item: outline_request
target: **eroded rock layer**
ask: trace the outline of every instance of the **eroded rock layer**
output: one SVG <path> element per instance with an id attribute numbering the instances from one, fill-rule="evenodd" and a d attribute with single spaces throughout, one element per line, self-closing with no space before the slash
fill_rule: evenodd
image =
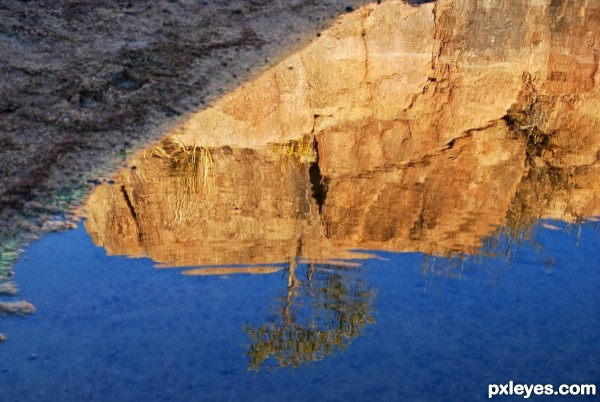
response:
<path id="1" fill-rule="evenodd" d="M 348 256 L 342 251 L 353 248 L 419 251 L 434 254 L 475 253 L 501 226 L 522 230 L 540 217 L 573 221 L 599 215 L 600 98 L 599 90 L 600 5 L 584 1 L 576 7 L 566 1 L 515 1 L 509 3 L 441 0 L 415 8 L 399 0 L 365 6 L 343 17 L 305 49 L 293 55 L 252 82 L 227 95 L 210 108 L 190 116 L 161 143 L 130 160 L 135 169 L 120 171 L 116 184 L 100 186 L 89 200 L 86 226 L 95 241 L 113 254 L 146 255 L 163 264 L 181 266 L 279 263 L 300 256 L 315 260 Z"/>

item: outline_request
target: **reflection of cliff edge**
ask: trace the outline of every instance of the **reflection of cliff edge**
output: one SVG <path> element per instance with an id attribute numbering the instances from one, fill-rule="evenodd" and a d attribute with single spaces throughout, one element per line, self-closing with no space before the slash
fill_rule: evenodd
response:
<path id="1" fill-rule="evenodd" d="M 160 161 L 136 157 L 137 171 L 122 172 L 122 185 L 99 188 L 87 204 L 91 214 L 86 226 L 94 239 L 114 254 L 147 255 L 174 265 L 214 264 L 277 262 L 293 255 L 300 240 L 305 254 L 311 245 L 414 250 L 432 253 L 475 252 L 494 227 L 505 224 L 521 225 L 531 217 L 548 217 L 570 221 L 600 213 L 599 195 L 600 94 L 597 86 L 600 38 L 600 5 L 569 6 L 567 1 L 513 2 L 440 1 L 415 8 L 396 0 L 367 6 L 345 16 L 312 44 L 205 110 L 192 116 L 171 134 L 187 148 L 211 149 L 219 192 L 206 199 L 204 208 L 198 198 L 189 202 L 173 182 L 160 189 L 170 178 L 153 177 L 149 170 Z M 326 196 L 319 202 L 310 196 L 315 184 L 310 182 L 309 166 L 249 148 L 276 142 L 282 143 L 305 137 L 315 138 L 319 179 L 326 184 Z M 172 254 L 185 243 L 201 256 L 190 259 Z M 188 223 L 173 230 L 166 218 Z M 207 245 L 215 256 L 207 257 Z"/>

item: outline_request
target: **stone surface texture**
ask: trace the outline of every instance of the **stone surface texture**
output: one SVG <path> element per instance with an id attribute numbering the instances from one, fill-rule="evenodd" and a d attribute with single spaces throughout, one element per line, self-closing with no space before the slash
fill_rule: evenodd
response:
<path id="1" fill-rule="evenodd" d="M 211 182 L 194 187 L 180 185 L 189 172 L 174 169 L 175 150 L 159 159 L 152 149 L 132 159 L 137 171 L 122 170 L 116 184 L 101 186 L 89 200 L 86 227 L 96 242 L 113 254 L 146 255 L 163 264 L 176 266 L 278 263 L 299 255 L 320 260 L 342 255 L 339 250 L 355 248 L 415 251 L 444 255 L 480 252 L 487 239 L 505 229 L 520 237 L 539 217 L 571 221 L 600 215 L 599 169 L 600 129 L 598 54 L 600 43 L 600 5 L 582 2 L 578 8 L 561 1 L 516 1 L 508 3 L 441 0 L 415 7 L 398 0 L 367 5 L 344 16 L 312 42 L 271 69 L 183 121 L 158 148 L 170 151 L 169 141 L 189 151 L 204 150 L 212 155 Z M 291 154 L 280 154 L 271 148 L 308 137 L 316 159 L 301 162 L 301 145 Z M 319 180 L 326 193 L 319 202 L 310 170 L 318 167 Z"/>

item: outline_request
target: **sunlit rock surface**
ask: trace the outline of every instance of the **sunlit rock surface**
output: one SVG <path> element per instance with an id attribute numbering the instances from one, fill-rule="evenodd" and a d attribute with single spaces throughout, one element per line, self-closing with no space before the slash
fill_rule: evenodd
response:
<path id="1" fill-rule="evenodd" d="M 597 148 L 589 147 L 598 141 L 598 61 L 600 5 L 588 4 L 569 8 L 567 2 L 536 1 L 503 3 L 444 0 L 415 7 L 400 1 L 390 1 L 364 7 L 346 16 L 302 51 L 288 58 L 256 80 L 225 96 L 213 107 L 190 117 L 177 134 L 185 144 L 208 146 L 254 146 L 268 142 L 284 142 L 309 134 L 317 135 L 328 133 L 343 124 L 368 125 L 369 121 L 388 125 L 381 131 L 404 143 L 402 158 L 419 157 L 472 130 L 481 130 L 507 115 L 523 126 L 552 136 L 552 142 L 562 150 L 553 157 L 554 164 L 589 164 L 597 160 Z"/>
<path id="2" fill-rule="evenodd" d="M 518 234 L 541 217 L 574 221 L 600 215 L 599 151 L 600 147 L 600 103 L 599 88 L 600 4 L 588 2 L 576 7 L 565 1 L 482 2 L 441 0 L 415 8 L 398 0 L 369 5 L 344 16 L 313 43 L 252 82 L 227 95 L 210 108 L 194 114 L 161 143 L 130 159 L 133 167 L 117 173 L 116 184 L 100 186 L 88 200 L 86 227 L 93 239 L 110 253 L 149 257 L 166 266 L 188 266 L 280 263 L 298 257 L 321 261 L 352 256 L 343 250 L 360 248 L 423 252 L 441 255 L 478 252 L 486 238 L 506 227 Z"/>

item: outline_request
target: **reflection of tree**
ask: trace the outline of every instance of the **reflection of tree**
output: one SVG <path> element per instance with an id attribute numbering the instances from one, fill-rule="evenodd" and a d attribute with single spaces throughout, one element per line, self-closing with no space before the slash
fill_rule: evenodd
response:
<path id="1" fill-rule="evenodd" d="M 269 322 L 258 327 L 248 323 L 244 328 L 252 341 L 247 354 L 250 358 L 249 368 L 258 371 L 269 357 L 273 357 L 279 367 L 297 367 L 302 364 L 321 360 L 327 356 L 343 351 L 350 345 L 353 339 L 363 334 L 366 325 L 374 322 L 372 315 L 372 305 L 376 292 L 358 277 L 353 269 L 343 266 L 328 264 L 313 264 L 298 267 L 294 258 L 287 271 L 288 282 L 286 295 L 281 298 L 281 304 Z M 298 276 L 302 270 L 306 270 L 305 281 L 299 281 Z"/>

